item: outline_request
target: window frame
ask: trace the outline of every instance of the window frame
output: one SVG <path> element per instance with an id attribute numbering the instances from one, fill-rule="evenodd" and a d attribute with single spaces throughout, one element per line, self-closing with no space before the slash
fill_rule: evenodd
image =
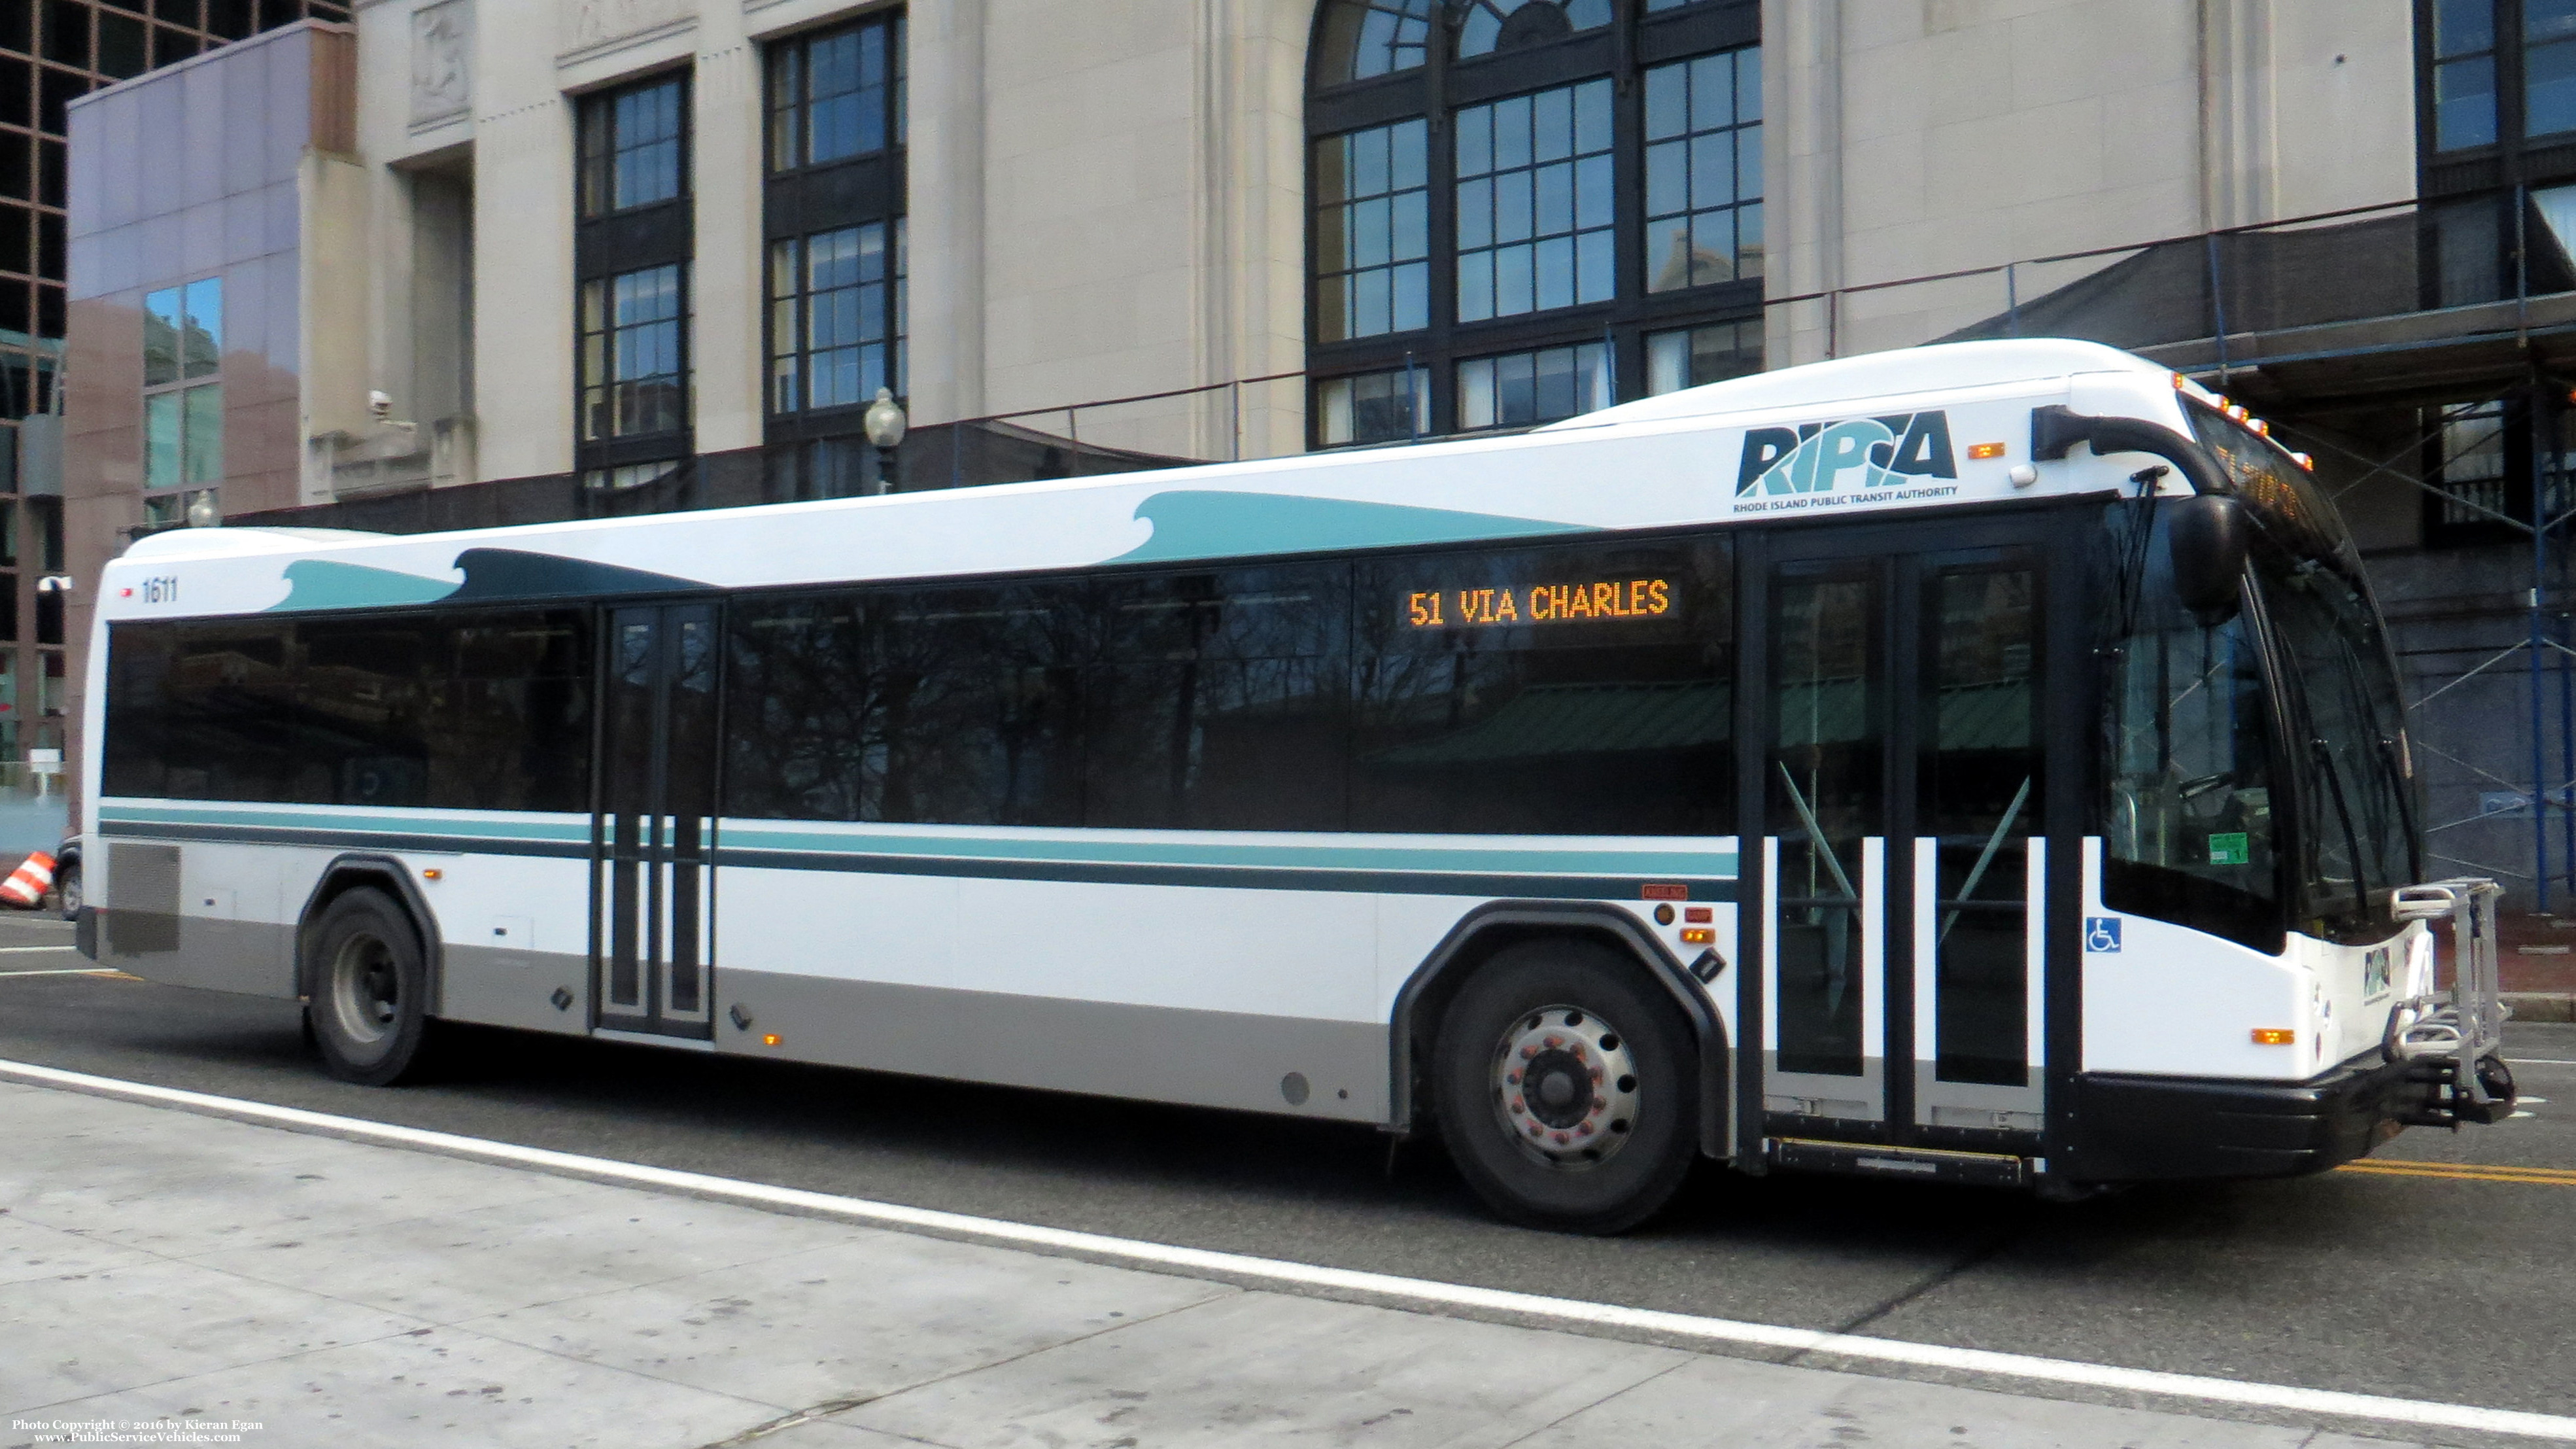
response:
<path id="1" fill-rule="evenodd" d="M 694 71 L 685 63 L 580 96 L 574 145 L 575 193 L 574 277 L 569 318 L 573 358 L 569 394 L 573 416 L 574 466 L 587 487 L 612 491 L 677 470 L 694 455 L 694 205 Z M 587 393 L 612 378 L 592 379 L 585 354 L 589 337 L 582 310 L 588 285 L 667 265 L 681 267 L 680 352 L 682 405 L 678 427 L 655 432 L 585 437 Z M 586 209 L 593 116 L 612 113 L 619 97 L 676 84 L 679 100 L 677 193 L 649 202 L 593 214 Z"/>
<path id="2" fill-rule="evenodd" d="M 654 263 L 617 273 L 584 278 L 576 286 L 576 347 L 577 443 L 596 447 L 668 438 L 689 432 L 694 410 L 693 347 L 693 286 L 689 260 Z M 620 430 L 615 423 L 620 410 L 617 389 L 642 379 L 619 376 L 615 361 L 620 335 L 662 325 L 675 328 L 676 365 L 673 373 L 651 373 L 643 377 L 675 376 L 679 400 L 679 425 L 675 428 Z M 676 308 L 673 315 L 620 325 L 615 314 L 617 284 L 629 278 L 666 270 L 675 272 Z M 595 392 L 609 405 L 611 421 L 608 428 L 594 436 L 588 432 L 589 409 Z M 594 329 L 590 323 L 592 289 L 598 289 L 603 301 L 597 313 L 602 324 Z M 592 376 L 592 339 L 599 339 L 600 375 Z"/>
<path id="3" fill-rule="evenodd" d="M 776 502 L 812 496 L 824 471 L 817 447 L 826 443 L 858 448 L 857 480 L 863 488 L 881 487 L 879 451 L 864 445 L 864 413 L 873 396 L 826 408 L 779 409 L 775 366 L 781 358 L 773 252 L 779 243 L 794 242 L 801 261 L 812 238 L 869 224 L 884 224 L 908 259 L 909 23 L 906 9 L 891 7 L 775 36 L 764 42 L 760 66 L 763 170 L 760 275 L 761 408 L 766 449 L 765 496 Z M 795 67 L 800 87 L 810 87 L 810 54 L 815 45 L 874 26 L 886 28 L 895 47 L 889 65 L 887 141 L 880 149 L 780 168 L 772 148 L 773 119 L 784 111 L 774 93 L 780 69 L 775 57 L 791 47 L 799 57 Z M 889 282 L 889 382 L 899 402 L 908 402 L 910 344 L 907 265 L 900 285 Z M 799 100 L 793 109 L 801 116 L 810 101 Z M 796 296 L 807 295 L 800 278 Z"/>
<path id="4" fill-rule="evenodd" d="M 141 496 L 145 507 L 143 525 L 148 531 L 187 525 L 187 511 L 201 495 L 219 500 L 224 471 L 223 273 L 216 272 L 148 290 L 144 307 L 146 334 L 154 325 L 156 299 L 169 295 L 180 325 L 172 341 L 171 375 L 154 382 L 148 344 L 141 397 L 144 416 Z M 151 413 L 156 400 L 168 398 L 173 412 L 172 478 L 154 481 Z M 200 288 L 210 288 L 216 323 L 202 368 L 190 357 Z M 201 397 L 211 408 L 212 459 L 199 460 L 191 446 L 191 404 Z"/>
<path id="5" fill-rule="evenodd" d="M 674 203 L 687 203 L 693 194 L 694 94 L 692 71 L 682 67 L 580 96 L 576 130 L 576 216 L 582 221 L 594 221 Z M 677 127 L 668 142 L 677 148 L 673 193 L 625 205 L 615 204 L 621 157 L 642 147 L 620 147 L 615 115 L 620 101 L 666 87 L 676 91 Z"/>
<path id="6" fill-rule="evenodd" d="M 1430 374 L 1429 416 L 1421 420 L 1422 437 L 1459 431 L 1458 364 L 1473 358 L 1608 341 L 1614 400 L 1645 396 L 1645 333 L 1762 317 L 1763 279 L 1745 278 L 1649 294 L 1643 250 L 1644 74 L 1661 65 L 1762 43 L 1760 8 L 1753 0 L 1707 0 L 1649 11 L 1642 0 L 1616 0 L 1613 24 L 1534 47 L 1456 59 L 1456 11 L 1443 9 L 1419 67 L 1343 82 L 1325 77 L 1323 48 L 1340 0 L 1322 0 L 1314 10 L 1306 84 L 1304 254 L 1308 447 L 1363 446 L 1399 438 L 1325 442 L 1320 389 L 1335 380 L 1418 367 Z M 1459 320 L 1456 116 L 1466 108 L 1602 78 L 1612 79 L 1614 288 L 1610 300 L 1464 323 Z M 1324 257 L 1321 144 L 1345 134 L 1418 118 L 1428 119 L 1430 319 L 1423 329 L 1325 341 L 1318 259 Z"/>

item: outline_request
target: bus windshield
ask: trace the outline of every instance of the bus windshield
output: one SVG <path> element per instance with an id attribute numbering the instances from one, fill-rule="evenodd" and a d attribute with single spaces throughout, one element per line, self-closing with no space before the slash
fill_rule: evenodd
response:
<path id="1" fill-rule="evenodd" d="M 2196 407 L 2190 411 L 2202 440 L 2230 478 L 2257 527 L 2251 573 L 2273 641 L 2290 738 L 2283 742 L 2282 765 L 2296 782 L 2296 926 L 2308 935 L 2352 943 L 2383 939 L 2393 930 L 2385 909 L 2389 892 L 2420 877 L 2410 752 L 2405 735 L 2402 698 L 2383 630 L 2348 532 L 2331 502 L 2280 448 L 2223 415 Z"/>
<path id="2" fill-rule="evenodd" d="M 2216 412 L 2193 407 L 2194 426 L 2257 526 L 2248 575 L 2250 607 L 2216 626 L 2197 623 L 2175 598 L 2165 523 L 2152 499 L 2118 505 L 2110 532 L 2117 597 L 2107 640 L 2105 902 L 2115 908 L 2177 921 L 2268 952 L 2279 950 L 2285 929 L 2346 944 L 2379 941 L 2393 932 L 2385 907 L 2390 890 L 2421 877 L 2412 773 L 2395 670 L 2354 548 L 2332 504 L 2279 447 Z"/>

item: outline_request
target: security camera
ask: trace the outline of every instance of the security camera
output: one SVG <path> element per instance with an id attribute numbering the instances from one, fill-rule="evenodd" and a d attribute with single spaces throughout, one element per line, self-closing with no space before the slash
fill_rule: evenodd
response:
<path id="1" fill-rule="evenodd" d="M 369 407 L 374 417 L 380 421 L 388 420 L 392 409 L 393 401 L 388 393 L 380 390 L 370 390 L 368 397 Z"/>

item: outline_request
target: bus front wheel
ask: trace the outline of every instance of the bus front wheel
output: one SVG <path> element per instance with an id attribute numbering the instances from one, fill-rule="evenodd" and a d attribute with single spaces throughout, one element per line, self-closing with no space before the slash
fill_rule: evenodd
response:
<path id="1" fill-rule="evenodd" d="M 307 965 L 312 1033 L 326 1071 L 340 1080 L 372 1086 L 393 1085 L 417 1069 L 430 1024 L 427 1015 L 428 975 L 417 932 L 407 913 L 381 890 L 357 887 L 332 900 L 311 935 Z"/>
<path id="2" fill-rule="evenodd" d="M 1613 1235 L 1646 1220 L 1670 1199 L 1691 1166 L 1696 1138 L 1691 1039 L 1675 1011 L 1619 952 L 1586 942 L 1545 941 L 1510 947 L 1479 968 L 1443 1013 L 1434 1051 L 1434 1098 L 1444 1142 L 1464 1177 L 1499 1215 L 1518 1224 L 1560 1231 Z"/>

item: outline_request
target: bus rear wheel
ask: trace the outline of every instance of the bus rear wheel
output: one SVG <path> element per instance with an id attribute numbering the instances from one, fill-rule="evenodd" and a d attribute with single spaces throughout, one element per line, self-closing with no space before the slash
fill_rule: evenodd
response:
<path id="1" fill-rule="evenodd" d="M 1433 1093 L 1442 1136 L 1461 1173 L 1498 1215 L 1517 1224 L 1566 1232 L 1615 1235 L 1643 1221 L 1666 1205 L 1691 1166 L 1697 1134 L 1692 1045 L 1677 1012 L 1625 957 L 1609 948 L 1584 942 L 1549 941 L 1509 947 L 1477 970 L 1443 1014 L 1433 1054 Z"/>
<path id="2" fill-rule="evenodd" d="M 310 937 L 305 971 L 311 994 L 308 1011 L 313 1036 L 326 1071 L 340 1080 L 371 1086 L 391 1085 L 414 1073 L 421 1064 L 430 1024 L 427 1013 L 428 973 L 418 934 L 407 913 L 383 891 L 365 887 L 349 890 L 331 902 Z"/>

